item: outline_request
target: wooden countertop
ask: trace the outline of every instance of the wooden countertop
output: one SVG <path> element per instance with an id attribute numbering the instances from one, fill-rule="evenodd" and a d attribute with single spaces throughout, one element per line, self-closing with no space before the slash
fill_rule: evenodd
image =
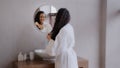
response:
<path id="1" fill-rule="evenodd" d="M 14 67 L 17 68 L 54 68 L 55 64 L 54 66 L 54 61 L 49 61 L 45 60 L 41 61 L 43 60 L 39 61 L 30 61 L 26 62 L 28 61 L 24 61 L 16 62 L 18 61 L 14 62 Z M 87 60 L 80 57 L 79 56 L 78 61 L 79 68 L 88 68 L 88 61 Z"/>

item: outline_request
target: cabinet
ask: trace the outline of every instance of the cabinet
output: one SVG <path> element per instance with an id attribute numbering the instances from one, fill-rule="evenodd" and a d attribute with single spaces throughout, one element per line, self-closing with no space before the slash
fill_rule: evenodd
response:
<path id="1" fill-rule="evenodd" d="M 42 60 L 40 61 L 28 61 L 24 62 L 26 61 L 16 62 L 18 61 L 14 62 L 13 61 L 14 68 L 54 68 L 54 64 L 55 65 L 53 61 Z M 88 68 L 88 61 L 87 60 L 82 58 L 78 58 L 78 62 L 79 68 Z"/>

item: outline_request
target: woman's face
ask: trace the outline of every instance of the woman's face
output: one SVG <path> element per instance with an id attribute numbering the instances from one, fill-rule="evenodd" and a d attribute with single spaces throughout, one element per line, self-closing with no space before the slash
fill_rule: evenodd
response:
<path id="1" fill-rule="evenodd" d="M 45 19 L 45 14 L 43 12 L 42 15 L 41 13 L 39 17 L 41 17 L 39 19 L 42 25 Z"/>

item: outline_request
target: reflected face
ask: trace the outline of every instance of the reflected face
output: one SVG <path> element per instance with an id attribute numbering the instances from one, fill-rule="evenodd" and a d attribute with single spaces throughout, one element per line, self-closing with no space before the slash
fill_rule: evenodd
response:
<path id="1" fill-rule="evenodd" d="M 45 19 L 45 14 L 43 12 L 41 15 L 40 13 L 39 19 L 42 25 L 44 23 Z"/>

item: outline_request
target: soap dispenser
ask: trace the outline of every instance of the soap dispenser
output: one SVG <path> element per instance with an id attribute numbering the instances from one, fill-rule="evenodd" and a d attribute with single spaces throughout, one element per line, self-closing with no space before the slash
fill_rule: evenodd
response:
<path id="1" fill-rule="evenodd" d="M 24 61 L 28 60 L 27 59 L 27 54 L 25 52 L 23 56 Z"/>

